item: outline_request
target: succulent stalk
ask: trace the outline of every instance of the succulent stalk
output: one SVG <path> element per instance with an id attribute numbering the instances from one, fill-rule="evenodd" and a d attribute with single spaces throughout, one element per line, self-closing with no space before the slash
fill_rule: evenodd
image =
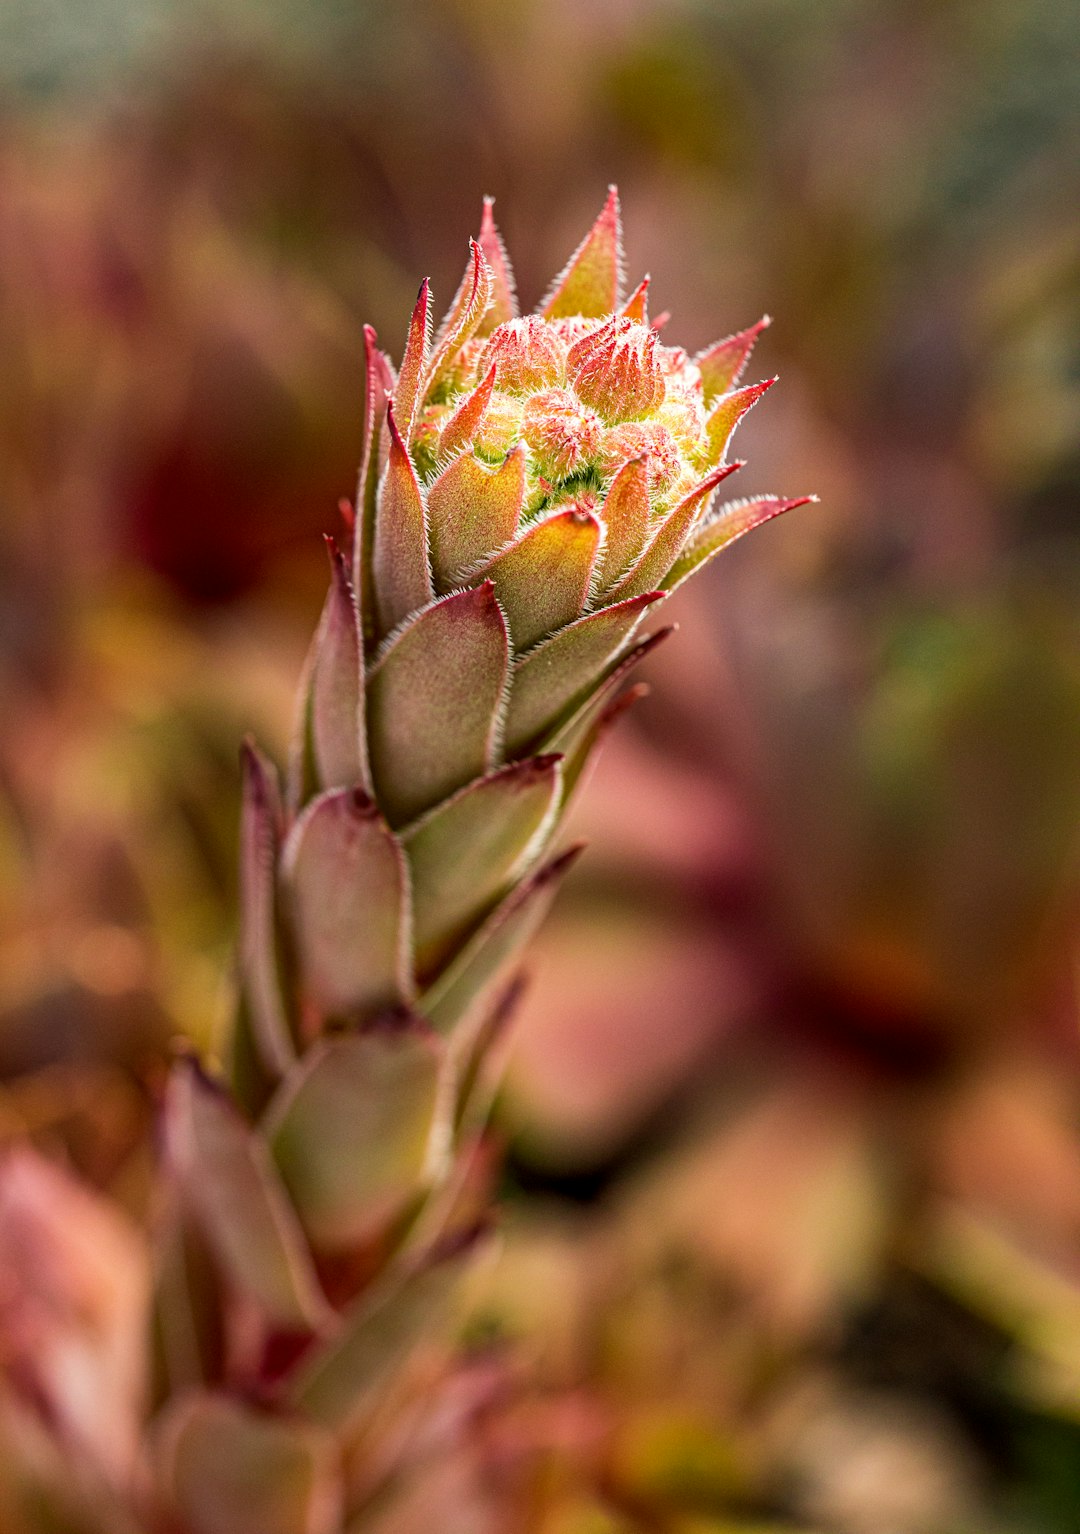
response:
<path id="1" fill-rule="evenodd" d="M 625 683 L 666 630 L 640 634 L 651 611 L 731 541 L 801 501 L 769 496 L 713 508 L 717 487 L 741 465 L 727 458 L 732 431 L 769 384 L 738 384 L 763 321 L 692 358 L 648 324 L 647 280 L 624 299 L 619 205 L 615 190 L 535 314 L 520 316 L 509 263 L 487 201 L 463 280 L 444 319 L 432 334 L 430 285 L 422 284 L 397 370 L 366 330 L 366 422 L 350 549 L 329 543 L 330 586 L 302 684 L 296 739 L 284 780 L 254 744 L 244 746 L 238 1008 L 223 1062 L 178 1061 L 167 1087 L 163 1135 L 167 1191 L 157 1263 L 151 1448 L 135 1490 L 145 1523 L 179 1534 L 337 1534 L 365 1527 L 355 1452 L 487 1217 L 489 1160 L 483 1138 L 523 952 L 578 850 L 557 843 L 565 812 L 610 722 L 642 691 Z"/>

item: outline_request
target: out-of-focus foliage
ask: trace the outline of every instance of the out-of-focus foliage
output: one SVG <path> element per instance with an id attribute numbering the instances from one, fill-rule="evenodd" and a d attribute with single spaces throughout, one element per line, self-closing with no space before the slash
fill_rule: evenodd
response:
<path id="1" fill-rule="evenodd" d="M 360 439 L 361 321 L 398 334 L 422 265 L 447 293 L 482 193 L 492 191 L 530 303 L 610 179 L 621 184 L 634 267 L 664 272 L 653 306 L 693 318 L 665 339 L 695 347 L 767 308 L 776 317 L 757 354 L 784 385 L 741 429 L 749 493 L 779 486 L 818 490 L 822 505 L 747 542 L 680 602 L 681 639 L 654 662 L 658 693 L 614 738 L 577 815 L 593 846 L 542 942 L 501 1119 L 510 1152 L 503 1258 L 475 1283 L 466 1362 L 445 1381 L 423 1451 L 372 1476 L 371 1529 L 428 1528 L 432 1516 L 562 1534 L 818 1527 L 843 1534 L 1062 1533 L 1074 1525 L 1080 1455 L 1080 1163 L 1076 980 L 1080 608 L 1080 22 L 1057 0 L 724 0 L 521 0 L 376 4 L 10 0 L 0 15 L 0 693 L 0 1133 L 64 1158 L 135 1211 L 145 1206 L 153 1103 L 172 1036 L 213 1044 L 229 977 L 238 740 L 247 727 L 278 743 L 322 575 L 317 539 L 352 486 Z"/>

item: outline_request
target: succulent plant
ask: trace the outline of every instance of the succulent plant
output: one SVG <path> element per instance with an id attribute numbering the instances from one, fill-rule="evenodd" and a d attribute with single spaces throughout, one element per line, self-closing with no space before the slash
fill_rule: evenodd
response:
<path id="1" fill-rule="evenodd" d="M 607 725 L 641 691 L 623 683 L 664 632 L 638 637 L 647 613 L 742 532 L 801 502 L 769 496 L 712 508 L 735 426 L 769 384 L 738 385 L 763 321 L 691 358 L 647 322 L 647 281 L 623 299 L 620 214 L 615 190 L 536 313 L 520 317 L 508 260 L 486 202 L 480 235 L 447 315 L 432 337 L 430 285 L 422 284 L 397 371 L 366 330 L 367 412 L 358 497 L 348 512 L 352 557 L 330 541 L 330 590 L 306 668 L 295 744 L 284 781 L 255 745 L 244 746 L 237 1016 L 220 1061 L 180 1060 L 166 1088 L 163 1132 L 165 1183 L 157 1267 L 150 1446 L 138 1504 L 183 1534 L 327 1534 L 364 1527 L 369 1483 L 356 1470 L 356 1445 L 372 1427 L 485 1218 L 490 1161 L 482 1136 L 517 983 L 516 965 L 576 851 L 554 847 L 564 812 Z"/>

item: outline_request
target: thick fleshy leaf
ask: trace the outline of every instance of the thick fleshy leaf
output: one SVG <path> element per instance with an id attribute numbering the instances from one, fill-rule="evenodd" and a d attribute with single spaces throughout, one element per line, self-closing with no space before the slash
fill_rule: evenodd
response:
<path id="1" fill-rule="evenodd" d="M 425 507 L 415 469 L 399 431 L 392 405 L 387 410 L 390 444 L 388 462 L 379 487 L 375 521 L 372 560 L 376 632 L 381 636 L 390 632 L 411 613 L 423 606 L 434 595 L 429 558 Z"/>
<path id="2" fill-rule="evenodd" d="M 331 1253 L 374 1241 L 398 1219 L 444 1162 L 449 1150 L 450 1113 L 444 1089 L 443 1051 L 437 1038 L 417 1024 L 322 1040 L 311 1048 L 269 1107 L 263 1125 L 274 1160 L 307 1235 L 318 1250 Z"/>
<path id="3" fill-rule="evenodd" d="M 492 294 L 492 274 L 481 246 L 475 241 L 470 241 L 470 261 L 450 308 L 436 335 L 428 364 L 424 371 L 421 387 L 421 397 L 425 399 L 433 389 L 437 388 L 447 370 L 465 345 L 476 333 L 487 312 Z"/>
<path id="4" fill-rule="evenodd" d="M 401 826 L 493 766 L 498 746 L 501 709 L 508 668 L 509 645 L 505 624 L 490 581 L 478 587 L 446 596 L 423 611 L 392 638 L 371 669 L 368 686 L 369 749 L 379 801 L 392 825 Z"/>
<path id="5" fill-rule="evenodd" d="M 545 916 L 562 879 L 582 850 L 579 844 L 548 863 L 523 881 L 496 909 L 424 995 L 419 1004 L 425 1017 L 443 1034 L 448 1034 L 468 1016 L 482 1018 L 488 1014 L 495 996 Z"/>
<path id="6" fill-rule="evenodd" d="M 276 865 L 282 828 L 282 811 L 274 768 L 249 740 L 240 750 L 243 784 L 240 843 L 240 911 L 239 960 L 240 983 L 254 1044 L 263 1070 L 275 1076 L 283 1075 L 295 1059 L 295 1048 L 287 1018 L 277 959 L 276 906 Z"/>
<path id="7" fill-rule="evenodd" d="M 439 455 L 444 458 L 457 454 L 470 446 L 490 401 L 495 381 L 497 366 L 493 363 L 479 385 L 465 397 L 443 429 L 439 443 Z"/>
<path id="8" fill-rule="evenodd" d="M 393 406 L 395 418 L 404 441 L 410 441 L 419 398 L 420 383 L 427 356 L 431 321 L 430 284 L 426 277 L 420 287 L 412 316 L 405 348 L 394 394 Z"/>
<path id="9" fill-rule="evenodd" d="M 737 386 L 759 336 L 771 323 L 771 318 L 766 315 L 753 325 L 713 344 L 697 355 L 694 360 L 701 374 L 704 397 L 706 404 Z"/>
<path id="10" fill-rule="evenodd" d="M 550 755 L 505 767 L 466 787 L 412 827 L 403 839 L 412 870 L 415 945 L 419 972 L 430 972 L 511 884 L 520 879 L 543 848 L 559 798 L 560 758 Z"/>
<path id="11" fill-rule="evenodd" d="M 621 312 L 623 316 L 642 324 L 648 324 L 648 313 L 647 296 L 650 283 L 650 276 L 646 275 L 624 305 Z"/>
<path id="12" fill-rule="evenodd" d="M 262 1139 L 251 1130 L 223 1091 L 207 1079 L 193 1062 L 183 1061 L 172 1073 L 166 1099 L 164 1126 L 166 1152 L 177 1184 L 231 1282 L 255 1301 L 275 1325 L 292 1329 L 317 1329 L 328 1320 L 328 1308 L 315 1275 L 306 1242 Z"/>
<path id="13" fill-rule="evenodd" d="M 620 692 L 631 673 L 645 657 L 674 630 L 669 626 L 647 636 L 636 644 L 611 667 L 601 683 L 580 708 L 556 730 L 545 744 L 545 748 L 564 755 L 560 816 L 578 786 L 592 747 L 621 710 L 646 690 L 643 684 Z"/>
<path id="14" fill-rule="evenodd" d="M 734 390 L 718 399 L 708 417 L 706 424 L 707 449 L 704 460 L 710 465 L 719 465 L 723 460 L 735 428 L 745 415 L 778 379 L 775 377 Z"/>
<path id="15" fill-rule="evenodd" d="M 617 189 L 611 186 L 604 206 L 593 226 L 555 281 L 540 308 L 540 313 L 547 318 L 608 316 L 618 309 L 623 263 L 621 220 Z"/>
<path id="16" fill-rule="evenodd" d="M 357 490 L 353 550 L 353 585 L 360 608 L 365 639 L 373 638 L 375 624 L 371 565 L 379 476 L 379 443 L 385 423 L 387 404 L 394 387 L 393 372 L 388 360 L 379 349 L 375 330 L 366 324 L 364 331 L 366 378 L 366 393 L 363 450 Z"/>
<path id="17" fill-rule="evenodd" d="M 487 579 L 493 582 L 496 596 L 505 615 L 513 647 L 520 653 L 574 620 L 585 608 L 601 536 L 601 524 L 591 513 L 574 510 L 554 514 L 528 527 L 518 539 L 470 574 L 469 579 Z"/>
<path id="18" fill-rule="evenodd" d="M 665 590 L 673 591 L 714 556 L 748 531 L 787 511 L 817 501 L 817 496 L 785 498 L 771 496 L 734 502 L 722 507 L 699 528 L 662 583 Z"/>
<path id="19" fill-rule="evenodd" d="M 646 539 L 650 514 L 650 506 L 647 458 L 629 460 L 618 470 L 605 499 L 602 513 L 606 531 L 606 538 L 598 563 L 600 572 L 598 586 L 601 593 L 622 577 L 641 553 Z"/>
<path id="20" fill-rule="evenodd" d="M 514 666 L 504 728 L 504 747 L 507 757 L 520 757 L 576 707 L 599 681 L 607 665 L 629 640 L 648 606 L 660 599 L 661 593 L 649 592 L 611 606 L 576 621 L 526 655 Z"/>
<path id="21" fill-rule="evenodd" d="M 491 270 L 491 295 L 488 308 L 477 329 L 478 336 L 486 336 L 499 325 L 516 317 L 518 312 L 515 282 L 510 262 L 501 236 L 496 227 L 493 216 L 493 198 L 484 197 L 480 232 L 478 241 Z"/>
<path id="22" fill-rule="evenodd" d="M 658 589 L 680 553 L 718 484 L 742 466 L 738 461 L 715 470 L 699 483 L 668 515 L 656 531 L 640 558 L 623 579 L 612 588 L 606 600 L 620 601 L 647 591 Z"/>
<path id="23" fill-rule="evenodd" d="M 160 1479 L 189 1534 L 335 1534 L 343 1514 L 342 1470 L 336 1445 L 325 1429 L 263 1412 L 226 1396 L 205 1392 L 185 1396 L 172 1407 L 159 1427 L 158 1456 Z"/>
<path id="24" fill-rule="evenodd" d="M 342 1333 L 320 1348 L 297 1372 L 289 1387 L 289 1401 L 308 1419 L 351 1437 L 359 1429 L 368 1413 L 377 1408 L 389 1380 L 398 1373 L 416 1346 L 426 1338 L 437 1334 L 438 1324 L 461 1273 L 461 1256 L 454 1256 L 408 1275 L 391 1275 L 379 1289 L 363 1295 L 345 1319 Z"/>
<path id="25" fill-rule="evenodd" d="M 313 762 L 320 789 L 358 785 L 369 791 L 371 786 L 366 754 L 366 731 L 364 722 L 363 651 L 358 608 L 343 558 L 330 540 L 331 583 L 316 639 L 310 683 L 310 726 Z"/>
<path id="26" fill-rule="evenodd" d="M 151 1346 L 153 1351 L 154 1377 L 151 1408 L 173 1395 L 222 1378 L 226 1350 L 225 1321 L 227 1302 L 222 1291 L 222 1277 L 210 1244 L 191 1213 L 182 1209 L 175 1188 L 168 1188 L 164 1208 L 158 1210 L 154 1244 L 155 1254 Z"/>
<path id="27" fill-rule="evenodd" d="M 410 1000 L 410 914 L 407 866 L 401 849 L 372 800 L 358 790 L 336 790 L 324 792 L 307 807 L 290 830 L 283 849 L 282 877 L 292 924 L 304 997 L 326 1017 L 345 1018 L 370 1015 Z"/>
<path id="28" fill-rule="evenodd" d="M 524 447 L 519 444 L 495 470 L 467 451 L 444 470 L 428 491 L 429 530 L 434 577 L 440 590 L 448 590 L 461 581 L 462 572 L 512 539 L 517 529 L 524 500 L 526 459 Z"/>

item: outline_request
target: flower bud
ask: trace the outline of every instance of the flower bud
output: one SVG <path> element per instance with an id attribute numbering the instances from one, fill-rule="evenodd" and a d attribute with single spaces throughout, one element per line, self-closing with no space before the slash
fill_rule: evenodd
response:
<path id="1" fill-rule="evenodd" d="M 565 350 L 555 329 L 535 315 L 528 315 L 498 325 L 490 336 L 479 363 L 479 373 L 483 373 L 494 363 L 497 369 L 496 378 L 497 388 L 511 392 L 522 393 L 545 388 L 562 383 L 565 375 Z"/>
<path id="2" fill-rule="evenodd" d="M 613 316 L 601 328 L 585 336 L 571 347 L 567 361 L 568 377 L 580 399 L 595 408 L 607 424 L 640 418 L 654 410 L 662 403 L 665 393 L 664 372 L 656 356 L 657 336 L 649 328 L 625 317 Z"/>

